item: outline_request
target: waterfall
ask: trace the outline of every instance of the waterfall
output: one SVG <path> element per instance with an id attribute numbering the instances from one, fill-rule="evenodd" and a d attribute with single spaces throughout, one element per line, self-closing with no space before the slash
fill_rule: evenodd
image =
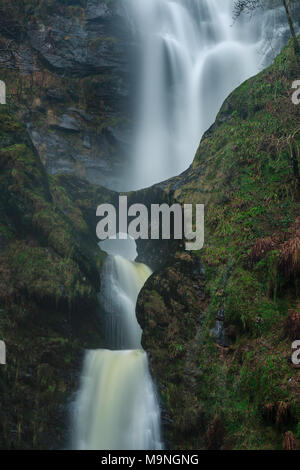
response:
<path id="1" fill-rule="evenodd" d="M 79 396 L 78 409 L 78 418 L 77 449 L 92 450 L 118 450 L 161 449 L 159 434 L 159 413 L 151 380 L 149 373 L 146 353 L 141 350 L 126 350 L 122 351 L 98 350 L 90 351 L 86 355 L 82 380 L 82 388 Z"/>
<path id="2" fill-rule="evenodd" d="M 213 122 L 222 103 L 229 93 L 246 79 L 255 74 L 278 52 L 286 37 L 287 27 L 283 9 L 279 7 L 266 11 L 261 10 L 253 22 L 246 18 L 241 18 L 233 24 L 233 0 L 125 0 L 127 16 L 131 18 L 136 40 L 140 45 L 141 58 L 136 86 L 137 92 L 136 126 L 131 151 L 131 160 L 124 190 L 140 189 L 178 174 L 187 168 L 193 159 L 202 135 Z"/>
<path id="3" fill-rule="evenodd" d="M 138 293 L 152 272 L 146 265 L 130 261 L 119 255 L 109 255 L 102 273 L 102 285 L 100 297 L 105 310 L 105 321 L 106 339 L 111 349 L 101 349 L 86 352 L 80 387 L 76 401 L 73 407 L 74 434 L 72 448 L 86 450 L 155 450 L 162 449 L 160 434 L 160 413 L 155 391 L 148 368 L 147 354 L 141 348 L 141 330 L 135 317 L 135 309 Z"/>
<path id="4" fill-rule="evenodd" d="M 136 126 L 131 149 L 131 163 L 124 178 L 124 190 L 135 190 L 161 181 L 184 171 L 192 161 L 202 135 L 213 122 L 222 103 L 228 94 L 242 82 L 259 71 L 278 51 L 287 37 L 283 10 L 279 7 L 261 13 L 252 23 L 242 19 L 233 25 L 232 14 L 233 0 L 124 0 L 127 15 L 131 20 L 136 42 L 140 47 L 140 66 L 137 75 L 137 93 Z M 138 294 L 151 271 L 145 265 L 132 262 L 119 255 L 109 255 L 102 274 L 101 302 L 105 311 L 105 334 L 109 349 L 94 350 L 86 352 L 80 388 L 74 407 L 74 426 L 73 449 L 161 449 L 160 424 L 160 413 L 153 384 L 149 373 L 147 355 L 141 348 L 141 331 L 135 316 L 135 307 Z M 269 41 L 269 34 L 275 31 L 277 36 Z"/>
<path id="5" fill-rule="evenodd" d="M 105 315 L 105 334 L 106 340 L 111 349 L 137 349 L 141 348 L 141 329 L 136 319 L 135 312 L 135 307 L 138 294 L 146 280 L 151 275 L 151 271 L 145 264 L 132 262 L 121 256 L 117 255 L 108 258 L 102 273 L 102 286 L 100 296 L 104 305 Z"/>

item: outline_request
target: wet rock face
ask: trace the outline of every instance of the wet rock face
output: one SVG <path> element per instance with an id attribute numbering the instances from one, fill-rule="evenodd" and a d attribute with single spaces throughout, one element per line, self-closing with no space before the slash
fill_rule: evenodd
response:
<path id="1" fill-rule="evenodd" d="M 199 335 L 201 331 L 203 313 L 205 309 L 205 273 L 200 259 L 191 253 L 185 252 L 177 252 L 172 260 L 162 269 L 156 272 L 148 279 L 139 296 L 136 311 L 138 320 L 143 330 L 142 342 L 144 349 L 148 351 L 151 371 L 158 384 L 161 401 L 163 434 L 166 448 L 200 448 L 204 445 L 202 441 L 205 424 L 205 414 L 197 395 L 197 382 L 200 373 L 197 360 L 200 346 Z"/>
<path id="2" fill-rule="evenodd" d="M 211 333 L 215 338 L 216 339 L 216 343 L 223 347 L 228 347 L 229 345 L 228 337 L 226 329 L 224 325 L 224 310 L 222 307 L 218 312 L 216 316 L 216 319 L 214 327 L 211 331 Z"/>
<path id="3" fill-rule="evenodd" d="M 0 162 L 1 184 L 0 211 L 0 337 L 4 339 L 9 353 L 7 366 L 1 366 L 0 393 L 1 397 L 0 418 L 0 449 L 60 449 L 69 446 L 69 405 L 73 393 L 77 390 L 83 349 L 99 347 L 103 344 L 102 329 L 99 323 L 99 309 L 97 296 L 100 286 L 100 272 L 106 255 L 99 249 L 95 232 L 95 208 L 98 203 L 111 200 L 111 192 L 74 177 L 65 175 L 49 178 L 35 151 L 24 127 L 18 122 L 8 106 L 0 105 Z"/>
<path id="4" fill-rule="evenodd" d="M 33 142 L 48 172 L 52 174 L 63 172 L 76 175 L 95 183 L 115 189 L 120 187 L 120 182 L 127 160 L 129 135 L 131 131 L 130 112 L 132 82 L 132 41 L 130 27 L 119 2 L 104 0 L 69 0 L 71 1 L 33 2 L 24 15 L 18 12 L 13 15 L 13 9 L 4 6 L 7 25 L 13 16 L 18 26 L 13 29 L 2 28 L 0 59 L 0 64 L 7 69 L 7 78 L 8 88 L 13 88 L 16 82 L 21 83 L 22 90 L 17 98 L 18 104 L 24 105 L 22 119 L 26 124 Z"/>
<path id="5" fill-rule="evenodd" d="M 181 250 L 184 250 L 184 244 L 183 240 L 177 240 L 171 235 L 170 240 L 164 239 L 163 240 L 161 232 L 158 240 L 153 240 L 151 237 L 151 205 L 161 205 L 166 204 L 171 205 L 177 202 L 169 195 L 161 189 L 160 185 L 155 185 L 151 187 L 127 193 L 128 201 L 128 207 L 134 204 L 143 204 L 147 207 L 149 219 L 148 220 L 149 224 L 148 228 L 149 232 L 149 239 L 137 239 L 136 241 L 138 257 L 137 258 L 137 262 L 145 263 L 147 265 L 154 271 L 161 269 L 170 261 L 175 253 Z"/>
<path id="6" fill-rule="evenodd" d="M 46 15 L 42 17 L 38 16 L 29 24 L 27 35 L 31 46 L 49 66 L 59 72 L 66 73 L 73 76 L 85 76 L 106 71 L 111 68 L 118 68 L 121 76 L 125 74 L 127 52 L 126 47 L 129 41 L 128 32 L 128 26 L 122 16 L 107 5 L 106 0 L 99 1 L 89 0 L 81 6 L 75 5 L 72 1 L 73 10 L 65 8 L 49 9 Z M 127 83 L 124 79 L 124 89 Z"/>

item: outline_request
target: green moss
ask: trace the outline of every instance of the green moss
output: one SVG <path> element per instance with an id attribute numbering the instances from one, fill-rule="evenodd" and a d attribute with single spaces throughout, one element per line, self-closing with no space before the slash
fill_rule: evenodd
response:
<path id="1" fill-rule="evenodd" d="M 293 105 L 291 83 L 300 77 L 300 69 L 290 43 L 270 67 L 244 83 L 233 92 L 224 103 L 213 126 L 203 137 L 191 169 L 170 181 L 166 187 L 166 193 L 181 203 L 205 204 L 205 242 L 203 250 L 196 254 L 204 264 L 206 274 L 205 295 L 194 295 L 194 309 L 190 304 L 188 290 L 196 284 L 196 292 L 201 292 L 201 276 L 195 279 L 180 261 L 176 274 L 168 277 L 165 270 L 158 274 L 155 285 L 164 301 L 162 306 L 153 294 L 154 303 L 152 305 L 149 284 L 144 289 L 143 304 L 137 306 L 145 318 L 143 342 L 151 353 L 152 369 L 161 386 L 165 404 L 175 422 L 165 430 L 175 446 L 181 448 L 197 448 L 205 446 L 203 436 L 210 431 L 217 415 L 225 429 L 221 448 L 256 449 L 282 449 L 283 432 L 290 430 L 296 434 L 300 401 L 297 374 L 290 361 L 291 345 L 284 335 L 284 324 L 289 310 L 299 303 L 299 272 L 286 273 L 282 257 L 284 243 L 298 238 L 299 196 L 299 179 L 292 162 L 291 143 L 299 154 L 300 135 L 299 130 L 300 107 Z M 182 397 L 187 397 L 193 402 L 203 426 L 202 437 L 190 427 L 190 436 L 180 435 L 180 419 L 191 407 Z M 212 330 L 224 310 L 223 330 L 228 336 L 229 346 L 224 348 L 218 344 Z M 195 311 L 196 297 L 198 301 L 199 324 L 186 322 L 182 328 L 188 331 L 188 337 L 183 339 L 180 320 Z M 272 240 L 271 248 L 254 257 L 256 244 L 265 239 Z M 167 303 L 162 294 L 163 289 L 172 297 L 172 302 Z M 161 318 L 166 319 L 166 323 L 160 323 Z"/>
<path id="2" fill-rule="evenodd" d="M 199 386 L 199 395 L 212 417 L 222 409 L 226 430 L 226 444 L 238 448 L 282 448 L 281 431 L 295 428 L 295 404 L 297 399 L 289 385 L 289 380 L 295 373 L 286 359 L 290 346 L 283 338 L 282 325 L 289 306 L 293 305 L 298 292 L 292 289 L 280 266 L 278 250 L 272 250 L 255 263 L 251 261 L 251 250 L 257 239 L 275 235 L 280 238 L 294 222 L 299 213 L 297 177 L 294 173 L 288 148 L 289 136 L 294 135 L 299 119 L 299 108 L 292 105 L 290 95 L 291 81 L 299 75 L 299 68 L 289 45 L 269 68 L 242 84 L 225 102 L 217 118 L 213 133 L 204 138 L 199 148 L 193 166 L 195 175 L 204 171 L 197 183 L 202 189 L 201 193 L 195 193 L 194 187 L 184 187 L 175 195 L 187 201 L 192 191 L 194 202 L 207 202 L 206 219 L 206 243 L 201 258 L 207 263 L 208 291 L 210 298 L 208 309 L 209 316 L 204 324 L 202 344 L 199 354 L 203 374 Z M 209 329 L 213 326 L 216 313 L 222 306 L 225 311 L 225 325 L 235 330 L 236 338 L 229 350 L 228 360 L 219 358 L 211 343 Z M 286 422 L 278 427 L 275 419 L 268 424 L 264 417 L 264 409 L 270 402 L 278 414 L 282 402 L 289 409 Z M 295 138 L 294 145 L 299 145 Z"/>
<path id="3" fill-rule="evenodd" d="M 59 409 L 77 384 L 74 379 L 84 347 L 101 347 L 103 340 L 99 326 L 97 294 L 100 283 L 99 275 L 105 256 L 98 247 L 94 227 L 88 211 L 95 214 L 93 207 L 96 199 L 101 203 L 102 192 L 85 184 L 85 202 L 79 206 L 57 178 L 49 178 L 24 129 L 15 118 L 11 109 L 0 107 L 0 181 L 1 185 L 0 204 L 0 333 L 7 345 L 9 365 L 0 368 L 0 392 L 5 404 L 0 411 L 0 448 L 31 448 L 62 447 L 65 443 L 67 417 Z M 73 178 L 72 183 L 75 187 L 80 186 L 80 182 Z M 14 434 L 10 433 L 12 428 L 18 431 Z"/>
<path id="4" fill-rule="evenodd" d="M 37 247 L 29 247 L 21 243 L 12 244 L 6 255 L 11 267 L 11 274 L 15 283 L 31 297 L 37 298 L 41 301 L 50 302 L 54 300 L 54 304 L 64 299 L 68 303 L 70 307 L 83 300 L 87 303 L 95 294 L 92 288 L 80 272 L 79 268 L 72 259 L 62 258 L 56 255 L 47 248 Z"/>
<path id="5" fill-rule="evenodd" d="M 246 271 L 239 267 L 232 273 L 224 290 L 225 306 L 225 314 L 227 323 L 237 325 L 241 332 L 248 332 L 250 335 L 261 334 L 268 331 L 273 323 L 278 323 L 279 317 L 278 309 L 276 303 L 272 302 L 264 293 L 262 284 L 255 278 L 251 272 Z"/>

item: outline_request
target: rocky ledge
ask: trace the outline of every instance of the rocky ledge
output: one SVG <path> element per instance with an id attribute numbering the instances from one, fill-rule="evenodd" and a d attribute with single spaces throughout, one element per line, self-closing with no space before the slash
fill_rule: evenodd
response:
<path id="1" fill-rule="evenodd" d="M 2 0 L 0 7 L 0 53 L 1 79 L 6 82 L 10 100 L 14 100 L 18 107 L 18 118 L 26 125 L 36 149 L 49 174 L 74 174 L 91 182 L 115 189 L 120 185 L 120 179 L 128 162 L 127 148 L 131 129 L 130 114 L 134 83 L 132 75 L 133 66 L 130 62 L 131 51 L 134 46 L 130 28 L 120 2 L 107 0 L 39 1 Z"/>

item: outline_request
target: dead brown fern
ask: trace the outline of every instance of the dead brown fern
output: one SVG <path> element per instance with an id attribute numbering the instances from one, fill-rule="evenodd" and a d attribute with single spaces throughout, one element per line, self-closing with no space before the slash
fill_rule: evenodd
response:
<path id="1" fill-rule="evenodd" d="M 223 443 L 224 437 L 224 427 L 221 419 L 219 415 L 216 415 L 213 421 L 209 426 L 206 432 L 205 437 L 205 441 L 206 449 L 209 450 L 216 450 L 220 449 Z"/>
<path id="2" fill-rule="evenodd" d="M 252 247 L 251 255 L 250 255 L 252 263 L 255 263 L 259 261 L 265 257 L 267 253 L 275 248 L 275 244 L 271 237 L 265 237 L 267 238 L 262 238 L 257 240 L 253 248 Z"/>
<path id="3" fill-rule="evenodd" d="M 293 341 L 299 339 L 300 339 L 300 304 L 297 309 L 290 309 L 288 313 L 288 316 L 285 322 L 284 329 L 285 336 L 292 340 Z"/>
<path id="4" fill-rule="evenodd" d="M 280 401 L 277 406 L 276 419 L 276 425 L 278 428 L 282 428 L 289 422 L 291 415 L 291 408 L 290 403 L 282 401 Z"/>
<path id="5" fill-rule="evenodd" d="M 276 420 L 276 406 L 272 403 L 267 403 L 264 407 L 262 411 L 262 415 L 263 417 L 266 421 L 274 424 Z"/>
<path id="6" fill-rule="evenodd" d="M 280 259 L 279 264 L 284 273 L 286 277 L 290 278 L 295 277 L 300 273 L 300 232 L 298 229 L 294 236 L 282 244 L 280 250 Z"/>
<path id="7" fill-rule="evenodd" d="M 295 450 L 296 444 L 295 438 L 292 432 L 290 431 L 288 431 L 284 434 L 283 439 L 283 449 L 286 450 Z"/>

